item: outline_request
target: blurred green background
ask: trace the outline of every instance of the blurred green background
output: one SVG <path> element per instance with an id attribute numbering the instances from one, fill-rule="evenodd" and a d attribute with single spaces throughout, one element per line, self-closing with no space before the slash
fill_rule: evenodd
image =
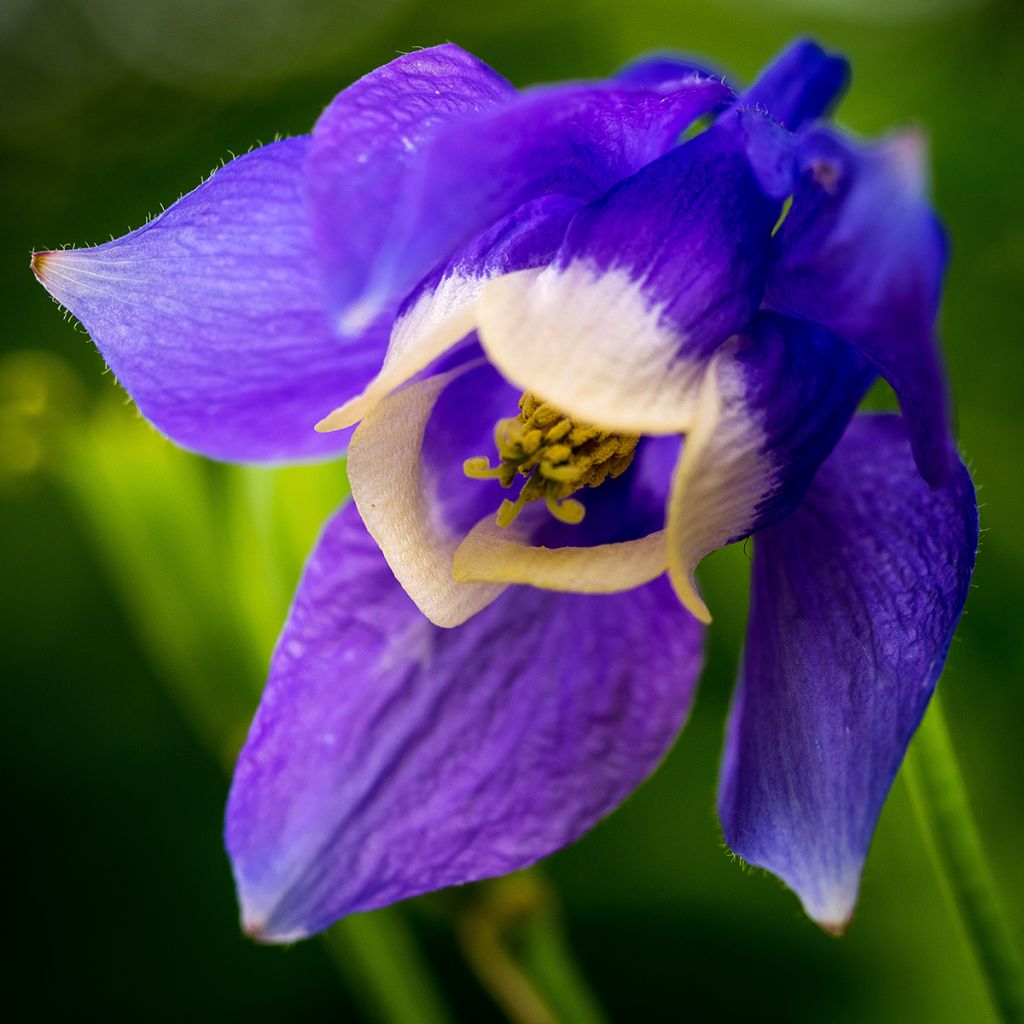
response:
<path id="1" fill-rule="evenodd" d="M 4 767 L 7 870 L 8 1004 L 20 993 L 35 1019 L 83 1016 L 244 1020 L 498 1020 L 526 976 L 565 1019 L 597 1019 L 570 983 L 547 976 L 565 938 L 607 1018 L 615 1020 L 990 1021 L 984 989 L 923 847 L 904 785 L 897 780 L 868 862 L 859 910 L 847 938 L 833 941 L 804 919 L 794 898 L 766 875 L 741 871 L 723 851 L 713 809 L 720 738 L 745 618 L 747 555 L 741 548 L 714 555 L 702 574 L 716 617 L 701 694 L 687 731 L 661 771 L 617 814 L 533 876 L 423 899 L 290 949 L 260 948 L 241 938 L 220 830 L 229 767 L 258 697 L 267 659 L 304 551 L 345 487 L 339 465 L 276 472 L 220 467 L 177 452 L 147 428 L 116 389 L 82 330 L 64 321 L 27 269 L 31 249 L 95 243 L 133 227 L 195 185 L 221 160 L 275 136 L 305 132 L 337 89 L 403 50 L 453 39 L 519 83 L 605 74 L 643 50 L 677 46 L 745 80 L 794 34 L 811 34 L 852 58 L 855 79 L 840 119 L 865 134 L 912 117 L 932 136 L 935 198 L 952 234 L 953 255 L 942 322 L 962 447 L 979 483 L 984 533 L 975 586 L 942 683 L 946 711 L 987 848 L 1019 940 L 1024 919 L 1024 766 L 1022 448 L 1024 245 L 1024 7 L 1016 0 L 691 0 L 520 0 L 516 4 L 452 0 L 6 0 L 0 6 L 0 284 L 3 314 L 0 403 Z"/>

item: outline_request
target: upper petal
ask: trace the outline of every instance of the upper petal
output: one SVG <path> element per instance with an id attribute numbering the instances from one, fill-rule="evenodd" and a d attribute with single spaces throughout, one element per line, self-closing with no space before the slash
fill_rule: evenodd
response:
<path id="1" fill-rule="evenodd" d="M 675 83 L 670 90 L 606 83 L 546 87 L 526 92 L 469 118 L 434 126 L 421 140 L 411 139 L 408 155 L 402 158 L 400 189 L 389 196 L 380 215 L 387 223 L 355 263 L 345 256 L 346 272 L 336 278 L 332 293 L 345 323 L 358 326 L 385 309 L 472 237 L 527 202 L 545 195 L 564 195 L 588 202 L 674 145 L 685 126 L 718 103 L 727 91 L 720 82 L 694 76 Z M 349 177 L 326 173 L 310 162 L 311 182 L 328 195 L 350 188 Z M 345 225 L 345 218 L 325 222 L 325 237 L 330 238 Z"/>
<path id="2" fill-rule="evenodd" d="M 571 223 L 561 250 L 550 268 L 498 277 L 486 286 L 478 314 L 481 339 L 490 358 L 513 383 L 537 393 L 583 421 L 627 432 L 674 433 L 690 426 L 697 385 L 711 351 L 750 319 L 762 295 L 768 239 L 788 187 L 786 134 L 761 114 L 742 110 L 653 163 L 584 209 Z"/>
<path id="3" fill-rule="evenodd" d="M 762 109 L 791 131 L 798 131 L 807 124 L 831 111 L 848 87 L 850 76 L 849 63 L 840 55 L 828 53 L 812 40 L 802 39 L 792 43 L 775 58 L 741 97 L 739 102 Z"/>
<path id="4" fill-rule="evenodd" d="M 719 799 L 720 814 L 729 846 L 748 861 L 780 876 L 800 897 L 809 915 L 829 930 L 842 931 L 853 911 L 863 863 L 881 807 L 938 678 L 968 590 L 978 539 L 977 507 L 970 477 L 959 464 L 944 487 L 930 490 L 916 473 L 903 423 L 893 415 L 857 418 L 815 480 L 803 503 L 791 516 L 758 535 L 754 558 L 751 611 L 742 674 L 730 722 Z"/>
<path id="5" fill-rule="evenodd" d="M 943 369 L 933 329 L 939 301 L 946 251 L 942 230 L 924 195 L 923 143 L 915 131 L 903 132 L 863 148 L 830 132 L 817 131 L 804 138 L 800 151 L 801 173 L 790 213 L 777 235 L 765 303 L 772 308 L 817 321 L 857 346 L 894 388 L 906 416 L 915 457 L 922 474 L 932 483 L 940 482 L 953 461 Z"/>
<path id="6" fill-rule="evenodd" d="M 517 870 L 575 839 L 620 803 L 656 766 L 677 734 L 689 708 L 700 663 L 700 627 L 679 607 L 664 579 L 622 596 L 582 597 L 515 588 L 458 630 L 441 630 L 426 621 L 401 589 L 350 506 L 331 521 L 309 563 L 275 656 L 264 698 L 237 767 L 228 808 L 226 834 L 248 931 L 267 940 L 290 941 L 321 929 L 338 917 L 446 886 Z"/>
<path id="7" fill-rule="evenodd" d="M 343 333 L 358 333 L 384 309 L 394 308 L 414 282 L 431 268 L 429 264 L 402 276 L 370 314 L 350 306 L 365 290 L 368 271 L 394 241 L 395 233 L 404 230 L 397 205 L 423 160 L 423 146 L 445 125 L 465 120 L 509 101 L 516 94 L 513 86 L 477 58 L 451 43 L 405 54 L 376 69 L 341 92 L 326 109 L 315 126 L 307 166 L 309 189 L 319 260 L 333 315 Z"/>
<path id="8" fill-rule="evenodd" d="M 344 438 L 319 436 L 312 428 L 319 417 L 346 395 L 359 391 L 378 368 L 387 336 L 378 331 L 341 342 L 331 332 L 322 305 L 301 174 L 309 140 L 296 138 L 266 146 L 231 162 L 144 227 L 99 247 L 37 254 L 32 265 L 43 286 L 84 324 L 118 379 L 155 427 L 183 446 L 219 459 L 268 461 L 329 455 L 343 448 Z"/>
<path id="9" fill-rule="evenodd" d="M 697 592 L 693 574 L 698 561 L 717 548 L 745 537 L 787 515 L 801 500 L 817 469 L 839 439 L 873 375 L 863 358 L 850 346 L 818 326 L 773 314 L 759 313 L 745 331 L 717 351 L 701 384 L 692 428 L 688 435 L 673 479 L 668 517 L 668 552 L 670 575 L 682 602 L 705 623 L 711 619 Z"/>

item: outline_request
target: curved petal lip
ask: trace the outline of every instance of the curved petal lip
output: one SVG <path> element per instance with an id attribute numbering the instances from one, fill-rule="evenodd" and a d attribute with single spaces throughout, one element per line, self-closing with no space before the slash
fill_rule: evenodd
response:
<path id="1" fill-rule="evenodd" d="M 387 397 L 362 423 L 353 438 L 348 459 L 348 473 L 353 498 L 366 527 L 378 545 L 399 582 L 424 615 L 435 625 L 448 628 L 459 626 L 497 598 L 503 585 L 457 583 L 452 576 L 452 557 L 461 539 L 436 513 L 421 461 L 424 436 L 431 413 L 444 389 L 458 376 L 473 368 L 471 363 L 457 369 L 413 384 Z"/>
<path id="2" fill-rule="evenodd" d="M 454 578 L 463 583 L 478 582 L 527 584 L 539 588 L 590 594 L 612 593 L 629 590 L 651 581 L 666 571 L 668 560 L 665 531 L 658 531 L 639 539 L 591 546 L 550 548 L 531 545 L 528 538 L 512 527 L 499 527 L 492 515 L 480 520 L 454 552 L 452 567 Z"/>

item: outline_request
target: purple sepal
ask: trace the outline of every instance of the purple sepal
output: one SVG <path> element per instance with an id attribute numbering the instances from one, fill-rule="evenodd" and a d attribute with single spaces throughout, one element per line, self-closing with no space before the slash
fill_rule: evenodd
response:
<path id="1" fill-rule="evenodd" d="M 338 94 L 316 123 L 307 164 L 308 183 L 319 261 L 332 315 L 350 314 L 336 325 L 344 333 L 357 333 L 372 316 L 348 309 L 352 301 L 365 291 L 368 269 L 405 229 L 398 201 L 418 176 L 426 144 L 446 125 L 472 118 L 510 101 L 517 92 L 504 78 L 458 46 L 446 44 L 406 54 L 373 71 Z M 374 315 L 391 312 L 411 286 L 430 269 L 433 263 L 411 270 L 377 306 Z"/>
<path id="2" fill-rule="evenodd" d="M 831 132 L 815 131 L 802 140 L 799 157 L 801 171 L 791 211 L 776 236 L 765 302 L 768 307 L 816 321 L 855 345 L 893 386 L 907 420 L 915 458 L 922 474 L 931 483 L 941 483 L 954 459 L 948 423 L 946 389 L 941 358 L 933 331 L 947 252 L 943 232 L 924 196 L 922 140 L 912 131 L 861 147 Z"/>
<path id="3" fill-rule="evenodd" d="M 793 42 L 767 67 L 741 97 L 739 102 L 763 110 L 791 131 L 799 131 L 802 127 L 831 112 L 849 85 L 850 69 L 848 62 L 841 56 L 827 53 L 815 42 L 805 39 Z"/>
<path id="4" fill-rule="evenodd" d="M 343 342 L 332 334 L 322 307 L 304 191 L 303 168 L 309 138 L 299 137 L 268 145 L 231 162 L 144 227 L 96 248 L 36 254 L 32 265 L 45 288 L 83 323 L 114 373 L 150 422 L 179 445 L 221 460 L 268 462 L 329 456 L 343 449 L 346 436 L 316 434 L 315 421 L 345 398 L 359 392 L 380 366 L 388 335 L 377 328 Z"/>
<path id="5" fill-rule="evenodd" d="M 236 771 L 225 826 L 247 930 L 266 941 L 289 941 L 313 933 L 343 915 L 380 906 L 430 890 L 514 871 L 574 840 L 624 800 L 660 761 L 686 718 L 701 660 L 701 627 L 681 609 L 664 578 L 620 596 L 583 597 L 515 587 L 459 629 L 444 630 L 431 626 L 405 596 L 350 504 L 330 522 L 311 559 L 273 661 L 269 684 Z"/>
<path id="6" fill-rule="evenodd" d="M 817 475 L 802 504 L 791 516 L 758 535 L 755 547 L 751 611 L 741 679 L 730 719 L 718 807 L 728 843 L 743 858 L 778 875 L 797 893 L 809 915 L 828 930 L 843 931 L 853 910 L 864 861 L 880 810 L 937 680 L 966 597 L 977 548 L 978 522 L 974 490 L 965 468 L 958 464 L 944 488 L 930 489 L 916 472 L 903 421 L 892 415 L 858 417 Z"/>
<path id="7" fill-rule="evenodd" d="M 674 146 L 681 132 L 696 118 L 714 108 L 729 91 L 718 81 L 693 78 L 678 82 L 669 90 L 603 83 L 539 88 L 522 94 L 487 113 L 435 129 L 428 138 L 413 142 L 415 166 L 404 178 L 399 192 L 389 191 L 386 229 L 369 237 L 366 259 L 333 258 L 336 270 L 331 276 L 331 300 L 341 314 L 341 326 L 358 327 L 405 293 L 451 253 L 487 227 L 529 201 L 547 195 L 563 195 L 586 203 Z M 310 170 L 326 198 L 324 209 L 336 207 L 352 179 L 339 180 L 311 161 Z M 331 238 L 344 221 L 333 215 L 320 225 L 325 238 Z M 321 145 L 319 125 L 313 147 Z"/>

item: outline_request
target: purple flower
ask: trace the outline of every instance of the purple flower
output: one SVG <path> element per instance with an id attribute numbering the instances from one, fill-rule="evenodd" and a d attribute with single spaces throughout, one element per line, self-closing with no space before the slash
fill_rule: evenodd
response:
<path id="1" fill-rule="evenodd" d="M 837 932 L 849 921 L 876 818 L 938 676 L 967 592 L 978 539 L 975 493 L 949 437 L 942 367 L 933 333 L 944 261 L 943 235 L 923 195 L 922 143 L 912 131 L 863 145 L 822 124 L 848 79 L 846 62 L 805 41 L 784 51 L 745 95 L 673 57 L 638 62 L 610 81 L 517 90 L 473 57 L 451 44 L 402 56 L 341 92 L 308 136 L 281 141 L 234 160 L 144 228 L 93 249 L 36 254 L 34 269 L 50 293 L 81 320 L 146 417 L 177 443 L 220 459 L 268 462 L 347 453 L 353 501 L 327 523 L 295 597 L 231 791 L 226 832 L 248 931 L 270 941 L 304 937 L 346 914 L 525 866 L 578 837 L 624 800 L 659 763 L 684 723 L 695 689 L 707 612 L 693 570 L 709 551 L 756 533 L 750 624 L 728 732 L 718 809 L 731 848 L 785 880 L 817 922 Z M 903 415 L 853 415 L 876 373 L 894 387 Z M 710 124 L 685 142 L 682 133 L 701 118 Z"/>

